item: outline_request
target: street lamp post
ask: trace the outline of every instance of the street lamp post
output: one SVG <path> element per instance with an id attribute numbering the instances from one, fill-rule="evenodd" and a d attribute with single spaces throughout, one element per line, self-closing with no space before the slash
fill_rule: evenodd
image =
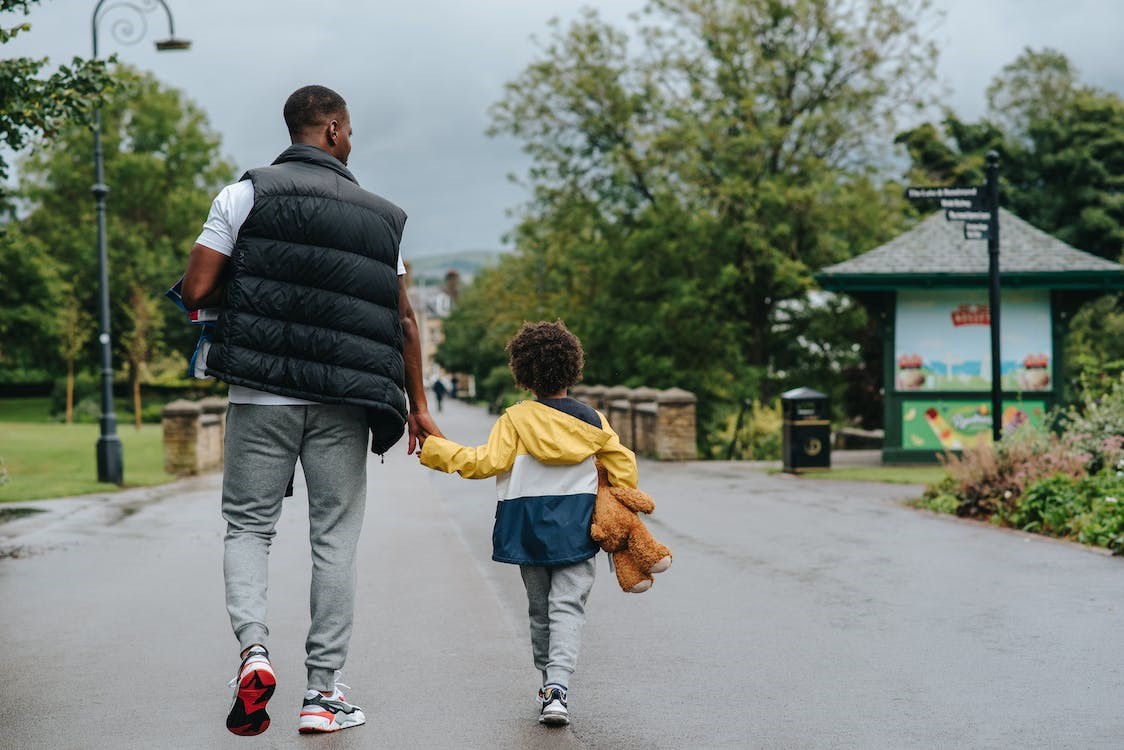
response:
<path id="1" fill-rule="evenodd" d="M 100 434 L 97 446 L 97 464 L 98 482 L 123 484 L 123 453 L 121 443 L 116 431 L 116 418 L 113 402 L 113 376 L 111 344 L 108 261 L 105 215 L 106 201 L 109 189 L 104 180 L 104 168 L 101 138 L 100 108 L 94 111 L 93 125 L 95 182 L 91 189 L 95 200 L 97 228 L 99 340 L 101 375 L 101 403 Z M 97 0 L 91 19 L 93 60 L 98 58 L 98 29 L 100 21 L 113 9 L 122 8 L 130 14 L 114 22 L 111 27 L 112 36 L 118 41 L 127 44 L 139 42 L 144 36 L 147 28 L 144 14 L 162 7 L 167 17 L 170 38 L 156 42 L 157 51 L 184 50 L 190 48 L 190 41 L 177 38 L 174 31 L 174 21 L 166 0 Z"/>

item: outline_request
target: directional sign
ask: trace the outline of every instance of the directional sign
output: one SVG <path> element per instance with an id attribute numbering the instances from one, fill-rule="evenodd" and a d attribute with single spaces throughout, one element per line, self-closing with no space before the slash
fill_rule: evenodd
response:
<path id="1" fill-rule="evenodd" d="M 987 211 L 959 210 L 951 210 L 946 210 L 946 219 L 952 221 L 989 222 L 991 218 L 991 213 Z"/>
<path id="2" fill-rule="evenodd" d="M 982 198 L 979 197 L 975 198 L 941 198 L 939 201 L 941 208 L 948 209 L 968 209 L 977 210 L 985 208 L 982 204 Z"/>
<path id="3" fill-rule="evenodd" d="M 989 233 L 987 229 L 979 229 L 971 228 L 969 227 L 980 226 L 977 224 L 965 224 L 964 231 L 964 238 L 968 240 L 989 240 Z"/>
<path id="4" fill-rule="evenodd" d="M 966 222 L 964 225 L 965 232 L 971 231 L 978 232 L 988 232 L 990 228 L 990 224 L 986 222 Z"/>
<path id="5" fill-rule="evenodd" d="M 905 192 L 905 198 L 912 200 L 921 200 L 955 198 L 968 199 L 974 199 L 982 195 L 981 187 L 908 187 Z"/>

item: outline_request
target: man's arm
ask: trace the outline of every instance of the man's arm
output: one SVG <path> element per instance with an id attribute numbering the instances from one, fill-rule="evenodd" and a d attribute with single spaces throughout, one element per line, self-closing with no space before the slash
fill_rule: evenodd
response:
<path id="1" fill-rule="evenodd" d="M 408 418 L 408 454 L 413 454 L 420 441 L 431 435 L 444 437 L 430 415 L 422 375 L 422 359 L 420 337 L 416 317 L 409 299 L 405 275 L 399 275 L 399 308 L 403 337 L 403 353 L 405 364 L 405 378 L 410 410 Z"/>
<path id="2" fill-rule="evenodd" d="M 229 256 L 198 243 L 192 247 L 182 285 L 182 301 L 189 310 L 220 306 Z"/>

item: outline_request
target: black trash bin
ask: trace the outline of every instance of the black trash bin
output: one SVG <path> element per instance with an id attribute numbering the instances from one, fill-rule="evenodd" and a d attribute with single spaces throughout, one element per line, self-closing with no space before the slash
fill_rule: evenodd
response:
<path id="1" fill-rule="evenodd" d="M 830 422 L 828 408 L 828 396 L 811 388 L 801 387 L 786 392 L 781 395 L 783 426 L 783 443 L 782 450 L 783 472 L 795 473 L 804 468 L 830 468 Z"/>

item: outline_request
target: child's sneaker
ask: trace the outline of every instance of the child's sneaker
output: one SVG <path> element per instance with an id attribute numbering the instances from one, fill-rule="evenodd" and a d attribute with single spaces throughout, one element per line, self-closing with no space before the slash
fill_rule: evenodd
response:
<path id="1" fill-rule="evenodd" d="M 315 690 L 308 690 L 300 713 L 298 729 L 299 733 L 322 733 L 333 732 L 364 724 L 366 720 L 364 712 L 358 707 L 346 702 L 339 687 L 349 687 L 338 682 L 330 698 Z"/>
<path id="2" fill-rule="evenodd" d="M 561 686 L 556 684 L 548 684 L 539 690 L 538 699 L 542 706 L 538 722 L 552 726 L 563 726 L 569 724 L 569 717 L 567 705 L 567 690 Z"/>
<path id="3" fill-rule="evenodd" d="M 235 691 L 234 700 L 226 721 L 226 725 L 229 731 L 237 735 L 248 736 L 260 734 L 268 728 L 270 720 L 266 710 L 266 704 L 273 695 L 276 684 L 276 679 L 268 657 L 268 651 L 262 646 L 253 646 L 248 652 L 242 662 L 237 675 L 229 684 Z"/>

